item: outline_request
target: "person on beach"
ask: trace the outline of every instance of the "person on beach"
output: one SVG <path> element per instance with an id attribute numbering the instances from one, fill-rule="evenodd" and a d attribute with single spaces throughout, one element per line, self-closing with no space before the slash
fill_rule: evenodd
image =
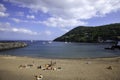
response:
<path id="1" fill-rule="evenodd" d="M 41 74 L 37 76 L 35 76 L 36 78 L 36 80 L 42 80 L 43 79 L 43 75 Z"/>

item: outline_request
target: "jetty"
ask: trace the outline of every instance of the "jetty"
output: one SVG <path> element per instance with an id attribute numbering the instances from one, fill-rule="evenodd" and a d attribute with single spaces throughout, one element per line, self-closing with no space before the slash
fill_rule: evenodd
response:
<path id="1" fill-rule="evenodd" d="M 0 42 L 0 51 L 12 49 L 25 47 L 28 45 L 24 42 Z"/>

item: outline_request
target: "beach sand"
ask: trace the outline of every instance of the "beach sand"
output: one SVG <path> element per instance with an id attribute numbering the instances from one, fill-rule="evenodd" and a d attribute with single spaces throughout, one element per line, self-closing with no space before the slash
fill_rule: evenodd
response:
<path id="1" fill-rule="evenodd" d="M 9 56 L 5 56 L 1 55 L 0 58 L 0 80 L 36 80 L 36 77 L 34 76 L 41 74 L 43 75 L 43 79 L 41 80 L 120 80 L 120 57 L 110 58 L 105 58 L 87 59 L 55 59 L 33 58 L 23 57 Z M 53 67 L 57 68 L 59 67 L 62 69 L 52 70 L 47 70 L 37 69 L 37 67 L 41 65 L 43 67 L 45 66 L 43 65 L 50 63 L 51 61 L 56 62 L 56 65 Z M 22 65 L 27 65 L 29 64 L 33 64 L 33 66 L 31 67 L 20 68 L 19 66 Z"/>

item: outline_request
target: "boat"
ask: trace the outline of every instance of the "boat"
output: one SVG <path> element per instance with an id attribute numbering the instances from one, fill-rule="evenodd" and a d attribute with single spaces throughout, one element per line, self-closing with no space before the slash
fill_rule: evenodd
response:
<path id="1" fill-rule="evenodd" d="M 65 42 L 66 45 L 68 42 Z"/>
<path id="2" fill-rule="evenodd" d="M 53 43 L 51 42 L 53 41 L 48 41 L 49 44 Z"/>
<path id="3" fill-rule="evenodd" d="M 31 44 L 33 41 L 34 40 L 31 40 Z"/>
<path id="4" fill-rule="evenodd" d="M 118 42 L 116 42 L 118 43 L 110 47 L 104 48 L 110 50 L 119 49 L 120 51 L 120 41 Z"/>
<path id="5" fill-rule="evenodd" d="M 46 42 L 42 42 L 42 44 L 46 44 Z"/>
<path id="6" fill-rule="evenodd" d="M 120 41 L 116 44 L 119 46 L 120 46 Z"/>

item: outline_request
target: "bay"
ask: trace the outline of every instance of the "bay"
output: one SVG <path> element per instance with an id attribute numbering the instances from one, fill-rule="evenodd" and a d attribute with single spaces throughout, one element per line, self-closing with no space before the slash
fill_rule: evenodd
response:
<path id="1" fill-rule="evenodd" d="M 9 50 L 5 51 L 1 51 L 0 54 L 2 55 L 6 55 L 21 56 L 33 57 L 42 58 L 40 57 L 45 58 L 90 58 L 105 57 L 109 57 L 120 56 L 120 50 L 106 50 L 103 48 L 111 46 L 113 44 L 103 43 L 73 43 L 57 42 L 41 41 L 26 41 L 28 45 L 27 47 L 16 49 Z"/>

